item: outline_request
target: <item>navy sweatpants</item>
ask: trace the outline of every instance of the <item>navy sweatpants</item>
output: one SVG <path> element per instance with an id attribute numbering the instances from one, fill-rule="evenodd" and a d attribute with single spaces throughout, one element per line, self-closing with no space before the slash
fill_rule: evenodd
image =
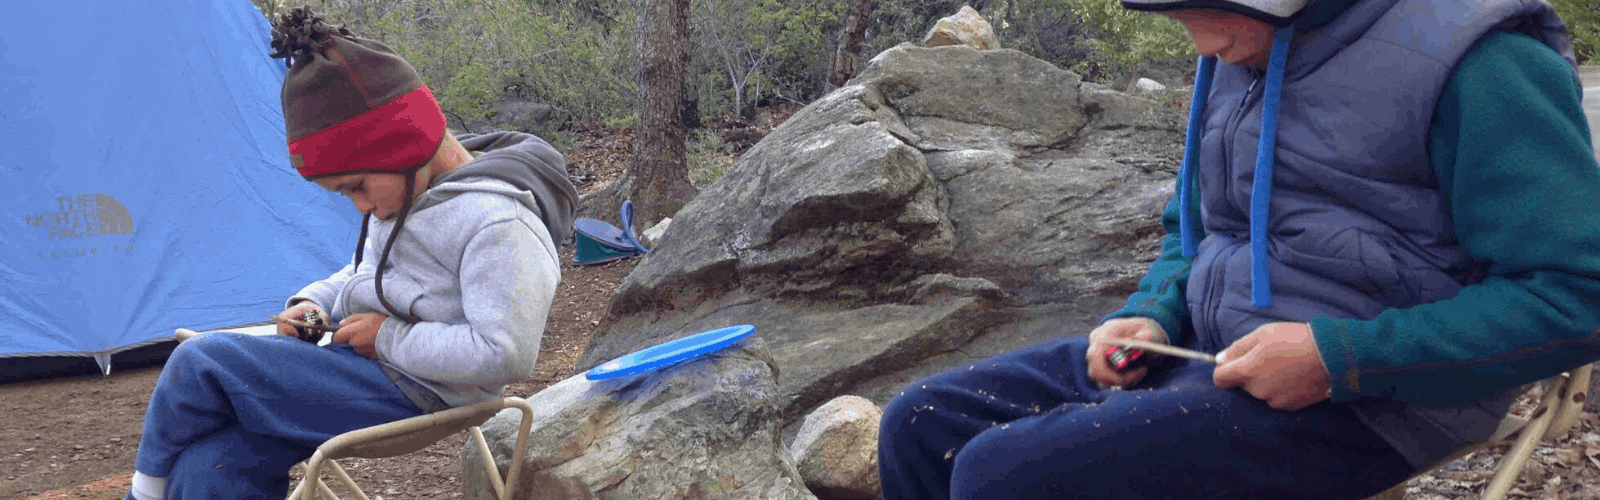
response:
<path id="1" fill-rule="evenodd" d="M 322 348 L 287 336 L 258 336 L 213 332 L 184 342 L 171 354 L 161 374 L 147 410 L 135 468 L 146 475 L 168 477 L 166 499 L 282 499 L 288 494 L 288 470 L 297 462 L 309 458 L 323 441 L 344 432 L 414 416 L 422 413 L 380 369 L 377 361 L 360 356 L 348 345 L 334 343 Z"/>
<path id="2" fill-rule="evenodd" d="M 880 430 L 879 469 L 885 500 L 1093 498 L 1097 499 L 1238 498 L 1361 499 L 1404 481 L 1415 470 L 1345 405 L 1324 402 L 1296 411 L 1278 410 L 1238 389 L 1221 390 L 1212 383 L 1213 364 L 1189 360 L 1166 360 L 1133 390 L 1101 390 L 1087 375 L 1087 336 L 1050 341 L 987 359 L 921 380 L 899 393 L 885 408 Z"/>

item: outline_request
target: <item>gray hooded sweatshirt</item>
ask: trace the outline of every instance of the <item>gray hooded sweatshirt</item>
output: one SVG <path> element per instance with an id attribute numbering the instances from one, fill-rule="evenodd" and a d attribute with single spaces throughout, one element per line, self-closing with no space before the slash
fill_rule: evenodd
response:
<path id="1" fill-rule="evenodd" d="M 533 370 L 547 316 L 561 273 L 556 249 L 571 235 L 578 194 L 566 175 L 564 157 L 537 136 L 513 132 L 457 135 L 466 150 L 483 153 L 465 165 L 435 178 L 432 185 L 415 203 L 390 252 L 383 280 L 385 297 L 399 311 L 422 319 L 412 325 L 392 316 L 381 325 L 376 343 L 379 362 L 391 379 L 426 412 L 498 398 L 505 385 L 525 379 Z M 395 220 L 370 219 L 360 266 L 348 265 L 325 280 L 310 284 L 288 300 L 289 305 L 307 299 L 326 309 L 335 322 L 359 313 L 389 314 L 378 299 L 374 279 L 379 255 L 395 227 Z"/>

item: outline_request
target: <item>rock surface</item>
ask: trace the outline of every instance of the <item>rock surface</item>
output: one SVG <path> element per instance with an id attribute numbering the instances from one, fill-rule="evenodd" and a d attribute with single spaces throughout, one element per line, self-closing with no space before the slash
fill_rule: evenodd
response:
<path id="1" fill-rule="evenodd" d="M 533 429 L 516 489 L 518 498 L 559 499 L 752 499 L 807 500 L 815 498 L 805 487 L 780 439 L 777 370 L 760 339 L 747 339 L 724 350 L 654 372 L 590 382 L 584 374 L 576 375 L 527 398 L 535 410 Z M 508 473 L 521 413 L 509 408 L 481 426 L 502 476 Z M 488 499 L 494 496 L 477 450 L 470 439 L 463 449 L 463 481 L 470 499 Z"/>
<path id="2" fill-rule="evenodd" d="M 805 418 L 789 450 L 807 487 L 822 500 L 868 500 L 881 498 L 881 486 L 878 473 L 877 448 L 878 433 L 882 412 L 872 402 L 858 396 L 846 395 L 832 400 L 818 408 Z"/>
<path id="3" fill-rule="evenodd" d="M 939 20 L 925 36 L 922 45 L 927 48 L 953 45 L 965 45 L 980 50 L 997 49 L 1001 48 L 993 28 L 976 10 L 969 6 L 965 6 L 956 14 Z"/>
<path id="4" fill-rule="evenodd" d="M 501 130 L 509 130 L 541 135 L 545 134 L 554 109 L 548 104 L 520 100 L 511 96 L 504 96 L 494 104 L 493 116 L 485 120 L 473 120 L 463 123 L 455 115 L 447 116 L 450 126 L 455 129 L 480 133 Z"/>
<path id="5" fill-rule="evenodd" d="M 978 50 L 965 46 L 926 48 L 905 44 L 879 54 L 852 82 L 807 106 L 742 156 L 731 171 L 686 205 L 653 249 L 623 282 L 577 367 L 584 369 L 644 347 L 729 324 L 754 323 L 781 370 L 779 407 L 792 435 L 805 412 L 844 393 L 858 394 L 882 406 L 904 384 L 948 368 L 1055 337 L 1084 334 L 1127 297 L 1156 255 L 1162 233 L 1158 216 L 1171 194 L 1182 143 L 1183 112 L 1081 80 L 1079 76 L 1013 50 Z"/>
<path id="6" fill-rule="evenodd" d="M 732 324 L 755 324 L 785 376 L 779 382 L 786 424 L 841 393 L 859 394 L 881 405 L 899 386 L 939 370 L 1051 338 L 1085 333 L 1132 291 L 1157 253 L 1162 232 L 1158 215 L 1173 192 L 1173 176 L 1182 148 L 1182 114 L 1090 82 L 1018 51 L 902 45 L 877 55 L 855 80 L 798 112 L 734 163 L 734 168 L 679 211 L 660 241 L 618 288 L 599 330 L 578 362 L 580 370 L 664 341 Z"/>

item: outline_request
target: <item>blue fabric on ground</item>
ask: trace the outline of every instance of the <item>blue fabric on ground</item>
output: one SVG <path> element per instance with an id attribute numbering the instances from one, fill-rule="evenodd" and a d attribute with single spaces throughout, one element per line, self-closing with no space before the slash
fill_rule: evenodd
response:
<path id="1" fill-rule="evenodd" d="M 1296 411 L 1275 410 L 1240 389 L 1219 389 L 1211 381 L 1213 364 L 1198 361 L 1165 359 L 1136 390 L 1101 390 L 1087 375 L 1086 336 L 1046 342 L 964 366 L 911 384 L 885 407 L 879 440 L 880 474 L 885 500 L 905 499 L 1162 498 L 1270 498 L 1361 499 L 1401 482 L 1415 470 L 1378 435 L 1362 424 L 1345 404 L 1321 403 Z"/>
<path id="2" fill-rule="evenodd" d="M 321 443 L 341 433 L 423 414 L 382 372 L 377 361 L 359 356 L 349 345 L 331 344 L 324 348 L 286 336 L 258 336 L 215 332 L 182 343 L 166 363 L 148 407 L 135 468 L 148 475 L 169 477 L 167 498 L 171 500 L 211 498 L 283 498 L 288 492 L 288 470 L 293 464 L 310 457 Z"/>

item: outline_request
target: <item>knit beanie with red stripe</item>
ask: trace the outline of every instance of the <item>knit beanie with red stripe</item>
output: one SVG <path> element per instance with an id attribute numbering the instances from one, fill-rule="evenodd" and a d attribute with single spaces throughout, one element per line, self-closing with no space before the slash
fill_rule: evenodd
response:
<path id="1" fill-rule="evenodd" d="M 282 87 L 281 95 L 292 165 L 307 179 L 361 172 L 413 173 L 432 158 L 445 134 L 446 121 L 436 101 L 413 67 L 391 48 L 379 42 L 357 37 L 344 27 L 329 26 L 307 8 L 295 8 L 274 24 L 271 57 L 284 59 L 289 70 Z"/>

